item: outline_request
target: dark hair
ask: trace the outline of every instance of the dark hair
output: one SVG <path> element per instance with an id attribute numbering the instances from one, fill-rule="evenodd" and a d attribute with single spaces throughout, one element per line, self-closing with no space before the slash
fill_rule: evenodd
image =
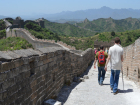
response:
<path id="1" fill-rule="evenodd" d="M 102 44 L 100 47 L 100 50 L 104 50 L 102 49 L 104 48 Z"/>
<path id="2" fill-rule="evenodd" d="M 120 43 L 120 38 L 118 37 L 115 38 L 115 43 Z"/>

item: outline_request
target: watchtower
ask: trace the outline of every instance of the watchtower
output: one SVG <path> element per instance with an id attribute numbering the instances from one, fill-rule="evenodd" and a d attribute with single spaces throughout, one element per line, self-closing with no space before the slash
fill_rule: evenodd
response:
<path id="1" fill-rule="evenodd" d="M 14 19 L 13 22 L 13 26 L 11 27 L 16 28 L 24 28 L 24 20 L 20 18 L 22 17 L 16 17 L 15 21 Z"/>
<path id="2" fill-rule="evenodd" d="M 45 27 L 44 24 L 44 18 L 40 18 L 35 21 L 35 22 L 39 23 L 37 24 L 40 25 L 43 29 Z"/>

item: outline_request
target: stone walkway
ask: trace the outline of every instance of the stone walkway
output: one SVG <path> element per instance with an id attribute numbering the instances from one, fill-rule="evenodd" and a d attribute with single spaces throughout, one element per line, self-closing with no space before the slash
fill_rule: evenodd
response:
<path id="1" fill-rule="evenodd" d="M 118 90 L 119 88 L 119 92 L 117 95 L 113 95 L 112 91 L 110 89 L 110 71 L 109 69 L 106 73 L 106 77 L 103 86 L 98 85 L 97 76 L 98 78 L 98 73 L 97 69 L 94 69 L 93 65 L 87 69 L 87 74 L 85 74 L 89 76 L 89 79 L 86 79 L 85 82 L 82 82 L 78 83 L 74 82 L 70 85 L 72 86 L 64 86 L 58 96 L 58 99 L 56 99 L 64 104 L 62 105 L 140 105 L 140 89 L 136 86 L 134 82 L 131 81 L 124 78 L 124 91 L 123 88 L 122 75 L 120 75 L 119 85 Z"/>

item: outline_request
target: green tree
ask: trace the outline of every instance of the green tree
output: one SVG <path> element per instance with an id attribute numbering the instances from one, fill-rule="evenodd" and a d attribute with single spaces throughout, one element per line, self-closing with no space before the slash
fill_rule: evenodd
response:
<path id="1" fill-rule="evenodd" d="M 113 30 L 111 33 L 111 36 L 115 36 L 115 32 Z"/>

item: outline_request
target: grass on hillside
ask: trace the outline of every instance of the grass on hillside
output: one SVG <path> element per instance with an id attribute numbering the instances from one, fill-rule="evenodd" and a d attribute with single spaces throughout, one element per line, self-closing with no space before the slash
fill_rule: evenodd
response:
<path id="1" fill-rule="evenodd" d="M 29 44 L 26 40 L 19 37 L 9 37 L 5 39 L 1 39 L 0 42 L 0 51 L 14 50 L 18 50 L 22 49 L 33 48 L 31 44 Z"/>

